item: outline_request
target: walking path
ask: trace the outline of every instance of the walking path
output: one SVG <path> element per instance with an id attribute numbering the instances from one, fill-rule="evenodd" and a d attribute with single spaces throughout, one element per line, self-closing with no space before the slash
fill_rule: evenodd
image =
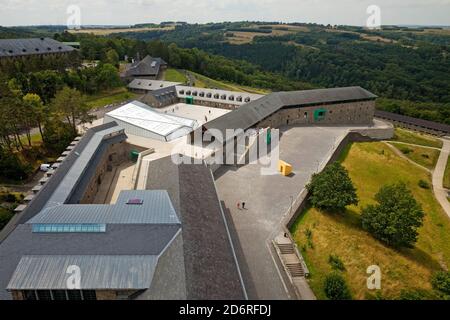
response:
<path id="1" fill-rule="evenodd" d="M 447 198 L 448 194 L 446 189 L 443 188 L 443 182 L 445 170 L 448 159 L 450 152 L 450 139 L 442 139 L 443 143 L 444 143 L 437 163 L 432 177 L 433 188 L 435 196 L 450 219 L 450 203 Z"/>
<path id="2" fill-rule="evenodd" d="M 410 163 L 417 166 L 426 171 L 430 173 L 433 171 L 421 165 L 414 161 L 409 158 L 393 145 L 388 141 L 384 141 L 385 144 L 395 153 L 400 157 L 404 159 Z M 412 146 L 419 146 L 417 145 L 409 144 Z"/>

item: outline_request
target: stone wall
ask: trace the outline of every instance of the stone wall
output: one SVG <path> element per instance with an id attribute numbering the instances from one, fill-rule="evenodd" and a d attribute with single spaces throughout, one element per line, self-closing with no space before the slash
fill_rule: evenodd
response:
<path id="1" fill-rule="evenodd" d="M 120 141 L 122 142 L 112 144 L 108 147 L 107 151 L 103 155 L 101 160 L 94 175 L 91 179 L 87 187 L 83 196 L 80 201 L 81 204 L 88 204 L 92 202 L 96 195 L 102 182 L 104 176 L 107 171 L 111 171 L 113 167 L 118 166 L 122 163 L 128 159 L 130 151 L 132 147 L 124 141 Z"/>
<path id="2" fill-rule="evenodd" d="M 282 125 L 299 124 L 314 124 L 318 125 L 337 124 L 355 125 L 360 124 L 367 125 L 372 123 L 374 115 L 375 105 L 375 101 L 363 101 L 361 102 L 343 103 L 337 104 L 318 106 L 291 108 L 282 109 L 258 123 L 258 127 L 278 127 Z M 325 110 L 323 118 L 317 119 L 314 114 L 319 109 Z"/>

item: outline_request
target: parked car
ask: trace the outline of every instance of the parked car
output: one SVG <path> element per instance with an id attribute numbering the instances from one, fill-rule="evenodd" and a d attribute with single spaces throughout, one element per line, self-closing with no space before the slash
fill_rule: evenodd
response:
<path id="1" fill-rule="evenodd" d="M 49 164 L 41 164 L 40 167 L 40 171 L 46 172 L 50 169 L 51 165 Z"/>

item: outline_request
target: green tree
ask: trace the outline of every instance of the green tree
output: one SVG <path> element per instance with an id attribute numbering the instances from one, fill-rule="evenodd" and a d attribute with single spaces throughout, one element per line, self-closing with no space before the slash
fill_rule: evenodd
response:
<path id="1" fill-rule="evenodd" d="M 400 183 L 383 186 L 375 196 L 375 200 L 379 203 L 376 205 L 369 205 L 362 209 L 362 226 L 376 238 L 394 247 L 412 247 L 417 240 L 418 234 L 417 229 L 422 226 L 424 214 L 420 204 L 415 200 L 411 192 L 404 183 Z"/>
<path id="2" fill-rule="evenodd" d="M 56 115 L 66 120 L 71 127 L 74 134 L 78 133 L 76 127 L 80 122 L 81 123 L 92 121 L 92 118 L 89 114 L 89 107 L 86 103 L 84 98 L 78 90 L 69 88 L 70 87 L 65 87 L 57 93 L 55 97 L 52 101 L 52 111 L 54 111 Z"/>
<path id="3" fill-rule="evenodd" d="M 109 89 L 121 86 L 122 84 L 121 80 L 120 79 L 118 71 L 113 65 L 109 64 L 102 64 L 104 65 L 99 65 L 97 68 L 97 73 L 96 80 L 98 84 L 101 89 Z"/>
<path id="4" fill-rule="evenodd" d="M 120 60 L 118 53 L 113 49 L 109 49 L 106 53 L 106 57 L 105 62 L 112 65 L 117 67 L 119 64 L 119 58 Z"/>
<path id="5" fill-rule="evenodd" d="M 42 138 L 43 138 L 43 134 L 42 125 L 47 114 L 43 103 L 40 97 L 36 94 L 28 93 L 23 98 L 23 102 L 25 107 L 25 111 L 28 115 L 29 121 L 31 126 L 37 125 Z M 28 129 L 28 137 L 30 141 L 29 133 Z M 31 141 L 30 144 L 31 146 Z"/>
<path id="6" fill-rule="evenodd" d="M 433 288 L 447 295 L 450 295 L 450 272 L 439 271 L 434 274 L 433 275 L 431 281 Z"/>
<path id="7" fill-rule="evenodd" d="M 350 178 L 346 169 L 338 162 L 335 162 L 328 166 L 319 174 L 314 174 L 311 181 L 307 186 L 308 191 L 311 193 L 310 200 L 314 207 L 331 211 L 343 211 L 347 205 L 358 205 L 358 199 L 355 188 Z"/>
<path id="8" fill-rule="evenodd" d="M 331 300 L 351 300 L 351 295 L 345 280 L 338 272 L 334 272 L 327 275 L 324 282 L 324 289 L 326 297 Z"/>

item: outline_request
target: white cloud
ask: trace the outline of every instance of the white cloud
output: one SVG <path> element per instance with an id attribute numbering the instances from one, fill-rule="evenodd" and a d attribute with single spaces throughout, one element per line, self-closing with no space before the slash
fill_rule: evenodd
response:
<path id="1" fill-rule="evenodd" d="M 367 18 L 366 11 L 367 6 L 374 4 L 380 6 L 383 24 L 445 24 L 450 25 L 450 0 L 400 0 L 396 1 L 388 0 L 323 0 L 0 0 L 0 25 L 63 24 L 67 21 L 66 7 L 72 4 L 80 5 L 83 24 L 128 24 L 174 20 L 193 22 L 229 21 L 246 20 L 257 20 L 311 22 L 338 24 L 363 24 Z"/>

